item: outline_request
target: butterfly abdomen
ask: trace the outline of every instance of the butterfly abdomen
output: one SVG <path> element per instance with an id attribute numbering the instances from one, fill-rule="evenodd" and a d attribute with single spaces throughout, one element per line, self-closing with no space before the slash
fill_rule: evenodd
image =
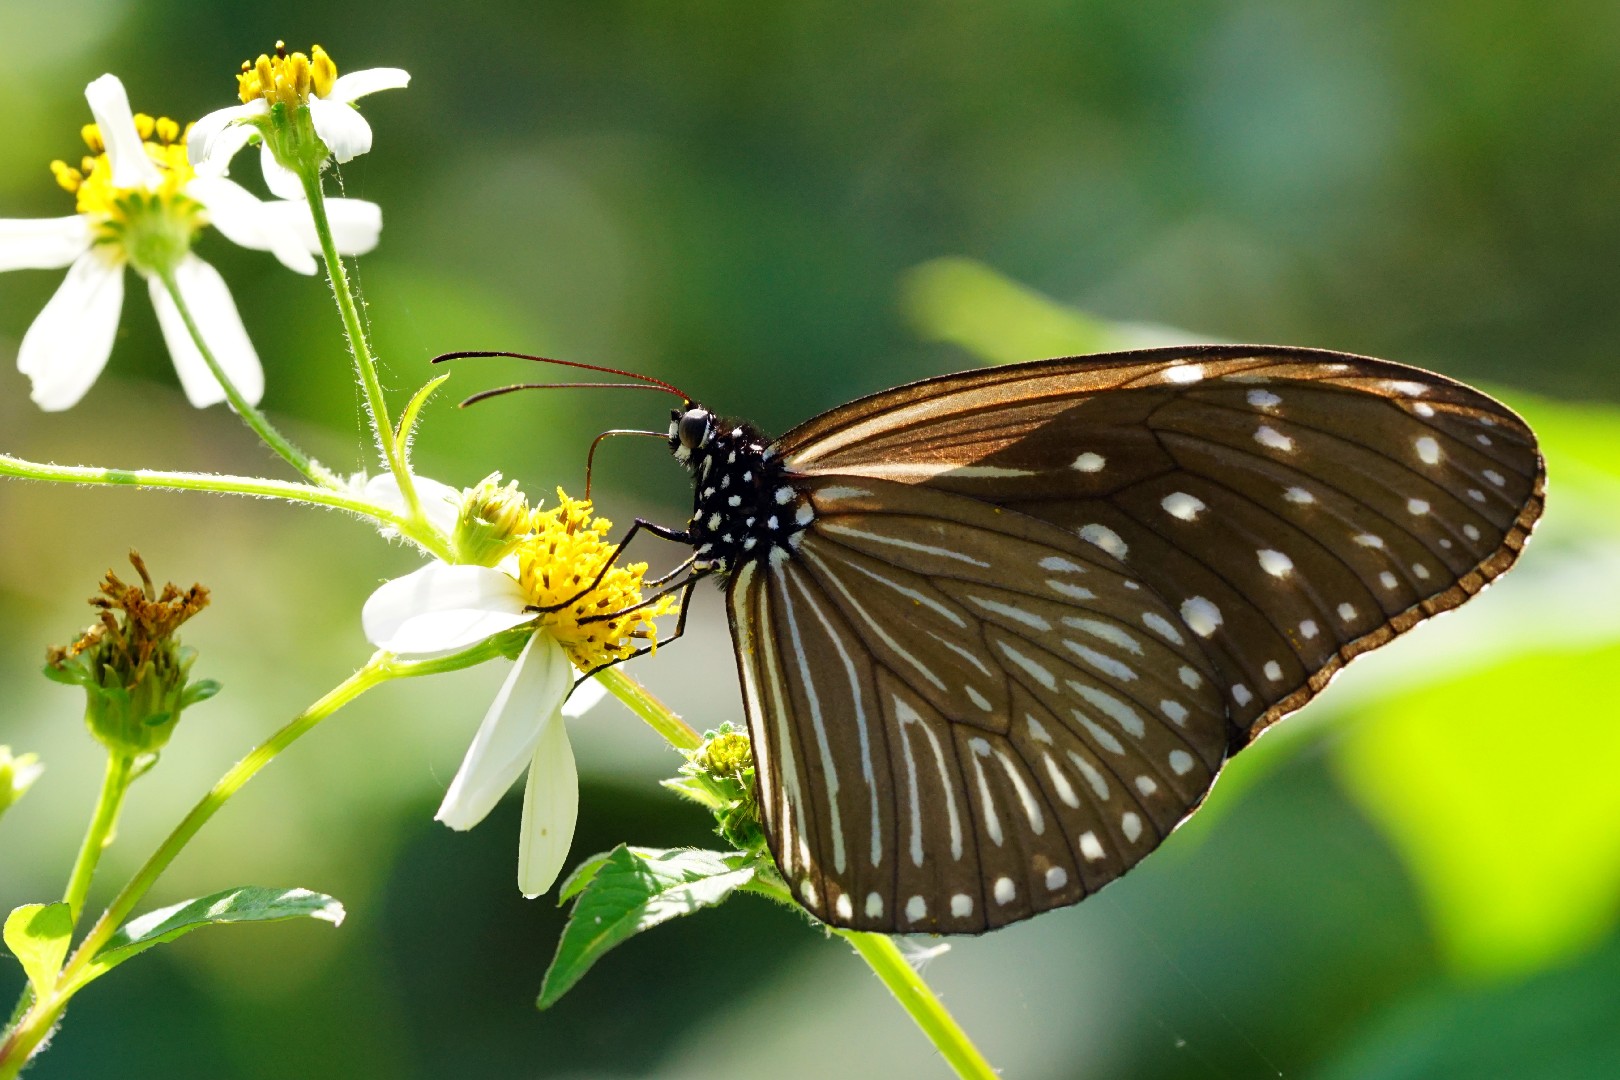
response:
<path id="1" fill-rule="evenodd" d="M 749 424 L 727 424 L 693 407 L 684 416 L 703 415 L 702 429 L 689 447 L 681 442 L 678 421 L 671 426 L 676 455 L 692 473 L 694 484 L 694 505 L 688 531 L 698 563 L 712 566 L 718 575 L 730 575 L 742 562 L 761 561 L 779 564 L 794 551 L 815 515 L 807 495 L 789 481 L 783 462 L 770 453 L 766 438 Z"/>

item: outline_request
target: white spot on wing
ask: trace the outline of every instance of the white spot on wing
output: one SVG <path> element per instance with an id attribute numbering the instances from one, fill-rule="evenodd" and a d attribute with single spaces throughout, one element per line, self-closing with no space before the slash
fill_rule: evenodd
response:
<path id="1" fill-rule="evenodd" d="M 1166 381 L 1184 385 L 1199 382 L 1204 378 L 1204 372 L 1202 366 L 1197 364 L 1179 364 L 1165 369 L 1163 376 Z"/>
<path id="2" fill-rule="evenodd" d="M 1079 850 L 1086 859 L 1092 861 L 1102 861 L 1106 857 L 1103 849 L 1094 832 L 1088 831 L 1078 837 Z"/>
<path id="3" fill-rule="evenodd" d="M 1294 568 L 1292 561 L 1287 555 L 1279 551 L 1268 549 L 1262 549 L 1257 552 L 1259 563 L 1263 570 L 1269 574 L 1279 578 L 1287 576 Z"/>
<path id="4" fill-rule="evenodd" d="M 1095 473 L 1101 471 L 1107 462 L 1102 455 L 1089 451 L 1079 455 L 1071 464 L 1072 469 L 1086 473 Z"/>
<path id="5" fill-rule="evenodd" d="M 1319 629 L 1315 621 L 1307 619 L 1302 621 L 1299 625 L 1300 633 L 1306 640 L 1313 639 L 1317 636 Z"/>
<path id="6" fill-rule="evenodd" d="M 1194 767 L 1194 760 L 1191 754 L 1181 749 L 1176 749 L 1171 751 L 1168 757 L 1168 762 L 1173 772 L 1179 776 L 1187 774 Z"/>
<path id="7" fill-rule="evenodd" d="M 870 919 L 880 919 L 883 913 L 884 907 L 882 896 L 876 892 L 872 892 L 867 895 L 865 906 L 865 914 Z"/>
<path id="8" fill-rule="evenodd" d="M 1161 502 L 1163 509 L 1172 516 L 1185 521 L 1194 521 L 1199 513 L 1206 508 L 1205 504 L 1195 496 L 1182 492 L 1174 492 L 1164 498 Z"/>
<path id="9" fill-rule="evenodd" d="M 1357 612 L 1353 605 L 1349 603 L 1342 603 L 1337 607 L 1337 612 L 1341 619 L 1347 622 L 1351 622 L 1356 618 Z"/>
<path id="10" fill-rule="evenodd" d="M 1002 602 L 969 593 L 966 598 L 985 611 L 1005 617 L 1013 621 L 1042 632 L 1051 630 L 1051 624 L 1042 616 Z"/>
<path id="11" fill-rule="evenodd" d="M 1175 645 L 1184 645 L 1184 639 L 1174 625 L 1158 613 L 1149 611 L 1143 614 L 1142 619 L 1144 625 Z"/>
<path id="12" fill-rule="evenodd" d="M 1441 455 L 1439 445 L 1435 438 L 1425 435 L 1417 438 L 1414 442 L 1414 446 L 1421 461 L 1429 465 L 1435 465 L 1439 463 Z"/>
<path id="13" fill-rule="evenodd" d="M 1138 815 L 1133 812 L 1125 812 L 1121 818 L 1121 826 L 1127 840 L 1133 843 L 1139 839 L 1142 834 L 1142 824 Z"/>
<path id="14" fill-rule="evenodd" d="M 1286 488 L 1284 495 L 1285 500 L 1300 505 L 1308 505 L 1315 501 L 1313 494 L 1307 490 L 1296 486 Z"/>
<path id="15" fill-rule="evenodd" d="M 1206 638 L 1211 637 L 1224 620 L 1216 604 L 1201 596 L 1195 596 L 1183 602 L 1181 606 L 1181 615 L 1184 622 L 1198 635 Z"/>
<path id="16" fill-rule="evenodd" d="M 1137 673 L 1127 665 L 1118 660 L 1089 647 L 1065 638 L 1062 643 L 1080 658 L 1109 677 L 1122 681 L 1131 681 L 1137 679 Z"/>
<path id="17" fill-rule="evenodd" d="M 1045 883 L 1047 888 L 1052 891 L 1059 890 L 1067 884 L 1068 876 L 1066 869 L 1062 867 L 1050 867 L 1045 874 Z"/>
<path id="18" fill-rule="evenodd" d="M 1201 688 L 1203 680 L 1199 673 L 1189 666 L 1184 665 L 1179 668 L 1178 675 L 1181 682 L 1191 689 Z"/>
<path id="19" fill-rule="evenodd" d="M 1160 709 L 1170 720 L 1179 725 L 1183 725 L 1189 714 L 1188 709 L 1180 703 L 1169 699 L 1163 699 L 1159 704 Z"/>
<path id="20" fill-rule="evenodd" d="M 1004 876 L 996 880 L 993 887 L 994 899 L 1000 904 L 1004 906 L 1013 902 L 1016 898 L 1016 889 L 1011 879 Z"/>
<path id="21" fill-rule="evenodd" d="M 1232 688 L 1232 696 L 1235 702 L 1240 706 L 1245 706 L 1253 700 L 1253 696 L 1250 690 L 1244 684 L 1235 684 Z"/>
<path id="22" fill-rule="evenodd" d="M 1083 699 L 1119 724 L 1122 729 L 1135 738 L 1141 738 L 1145 733 L 1144 721 L 1136 711 L 1116 697 L 1083 683 L 1068 679 L 1067 686 Z"/>
<path id="23" fill-rule="evenodd" d="M 1282 434 L 1269 425 L 1261 425 L 1256 431 L 1254 435 L 1255 440 L 1265 447 L 1282 451 L 1293 451 L 1295 442 L 1289 437 Z"/>
<path id="24" fill-rule="evenodd" d="M 954 894 L 950 902 L 950 911 L 953 916 L 960 918 L 966 918 L 971 916 L 973 911 L 973 899 L 965 894 Z"/>
<path id="25" fill-rule="evenodd" d="M 1279 663 L 1275 660 L 1266 662 L 1264 666 L 1263 671 L 1267 678 L 1272 681 L 1280 681 L 1283 676 L 1283 672 Z"/>
<path id="26" fill-rule="evenodd" d="M 838 917 L 846 922 L 853 918 L 853 906 L 848 894 L 840 894 L 835 903 L 835 910 Z"/>
<path id="27" fill-rule="evenodd" d="M 1261 389 L 1254 389 L 1247 392 L 1247 401 L 1252 407 L 1269 409 L 1280 404 L 1282 399 L 1277 395 L 1269 391 Z"/>
<path id="28" fill-rule="evenodd" d="M 914 895 L 908 900 L 905 911 L 909 922 L 915 923 L 924 919 L 927 914 L 927 904 L 925 898 L 919 895 Z"/>
<path id="29" fill-rule="evenodd" d="M 1410 513 L 1415 516 L 1419 516 L 1427 514 L 1431 509 L 1430 505 L 1426 500 L 1415 498 L 1410 498 L 1407 503 L 1407 508 Z"/>
<path id="30" fill-rule="evenodd" d="M 1094 523 L 1083 526 L 1079 531 L 1080 537 L 1107 552 L 1117 558 L 1124 558 L 1128 551 L 1127 546 L 1117 533 L 1105 525 Z"/>

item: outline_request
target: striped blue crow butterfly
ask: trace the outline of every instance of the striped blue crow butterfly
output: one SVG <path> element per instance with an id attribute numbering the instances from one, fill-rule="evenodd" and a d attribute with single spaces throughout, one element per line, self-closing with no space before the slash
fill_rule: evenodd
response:
<path id="1" fill-rule="evenodd" d="M 857 399 L 770 440 L 748 423 L 720 419 L 667 382 L 629 376 L 680 397 L 667 431 L 668 447 L 694 478 L 693 515 L 684 529 L 635 525 L 691 548 L 682 589 L 710 576 L 723 585 L 757 768 L 758 802 L 771 851 L 795 898 L 822 921 L 876 932 L 978 933 L 1079 901 L 1133 868 L 1201 804 L 1225 761 L 1318 693 L 1347 662 L 1472 597 L 1515 562 L 1543 508 L 1544 467 L 1532 430 L 1513 412 L 1479 391 L 1437 374 L 1365 357 L 1299 348 L 1202 345 L 1048 360 L 937 377 Z"/>

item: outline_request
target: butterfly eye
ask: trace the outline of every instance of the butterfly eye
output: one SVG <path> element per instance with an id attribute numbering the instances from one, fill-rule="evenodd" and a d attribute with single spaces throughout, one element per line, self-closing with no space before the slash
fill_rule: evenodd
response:
<path id="1" fill-rule="evenodd" d="M 677 434 L 680 444 L 689 450 L 698 448 L 705 442 L 710 432 L 712 417 L 707 411 L 700 408 L 692 408 L 679 418 Z"/>

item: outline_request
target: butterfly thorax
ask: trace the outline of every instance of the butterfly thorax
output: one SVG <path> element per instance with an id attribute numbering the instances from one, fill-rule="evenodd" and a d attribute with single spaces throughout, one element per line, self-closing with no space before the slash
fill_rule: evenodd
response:
<path id="1" fill-rule="evenodd" d="M 778 564 L 792 554 L 815 515 L 807 496 L 790 482 L 781 459 L 775 457 L 767 439 L 750 424 L 724 422 L 696 405 L 689 405 L 685 411 L 673 411 L 669 437 L 673 454 L 693 474 L 695 507 L 687 531 L 699 567 L 708 567 L 725 576 L 750 559 Z"/>

